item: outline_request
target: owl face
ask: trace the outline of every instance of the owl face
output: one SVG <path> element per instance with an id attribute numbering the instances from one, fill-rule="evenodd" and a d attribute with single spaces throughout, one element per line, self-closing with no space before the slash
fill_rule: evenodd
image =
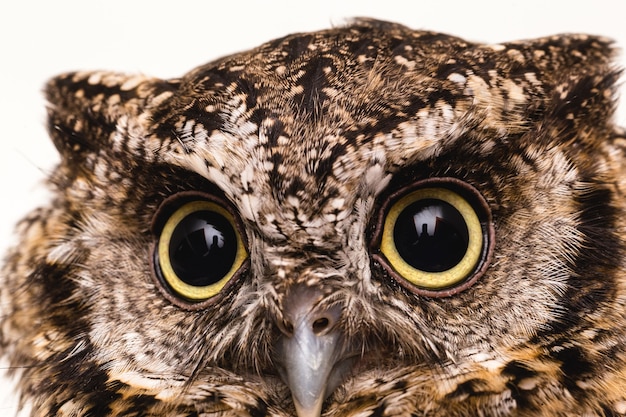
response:
<path id="1" fill-rule="evenodd" d="M 610 121 L 615 73 L 609 40 L 573 35 L 500 45 L 478 45 L 441 34 L 414 31 L 391 23 L 361 20 L 348 27 L 282 38 L 195 69 L 179 79 L 168 80 L 103 72 L 73 73 L 57 77 L 47 84 L 50 134 L 63 159 L 51 180 L 58 193 L 50 205 L 33 213 L 20 226 L 25 240 L 10 253 L 3 275 L 2 349 L 16 367 L 24 368 L 19 382 L 24 400 L 33 403 L 33 415 L 394 416 L 618 415 L 626 411 L 625 331 L 626 282 L 623 269 L 621 153 L 624 139 Z"/>

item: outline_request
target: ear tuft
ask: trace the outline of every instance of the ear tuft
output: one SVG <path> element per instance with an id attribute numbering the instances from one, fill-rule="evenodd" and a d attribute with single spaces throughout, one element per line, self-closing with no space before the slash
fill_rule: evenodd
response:
<path id="1" fill-rule="evenodd" d="M 76 72 L 61 75 L 50 80 L 45 87 L 45 92 L 48 103 L 48 126 L 53 142 L 64 160 L 81 161 L 89 154 L 93 154 L 112 147 L 113 135 L 120 130 L 120 122 L 138 117 L 154 97 L 172 88 L 166 81 L 139 75 L 130 75 L 108 72 Z"/>

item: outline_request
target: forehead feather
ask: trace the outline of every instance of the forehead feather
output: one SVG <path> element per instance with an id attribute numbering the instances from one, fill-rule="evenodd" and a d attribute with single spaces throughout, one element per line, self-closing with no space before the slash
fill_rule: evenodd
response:
<path id="1" fill-rule="evenodd" d="M 539 114 L 549 96 L 546 91 L 555 88 L 559 80 L 557 65 L 570 69 L 592 64 L 607 64 L 612 54 L 607 40 L 580 35 L 545 38 L 533 41 L 496 45 L 473 44 L 450 36 L 422 31 L 412 31 L 402 26 L 364 20 L 350 26 L 312 33 L 292 35 L 269 42 L 253 50 L 230 56 L 197 68 L 180 79 L 177 93 L 153 110 L 154 131 L 168 136 L 174 131 L 178 141 L 192 151 L 196 145 L 210 139 L 221 145 L 222 134 L 230 135 L 232 148 L 243 146 L 242 139 L 254 137 L 256 144 L 272 149 L 285 146 L 297 149 L 299 145 L 332 148 L 366 144 L 378 136 L 392 136 L 387 147 L 400 146 L 410 154 L 413 147 L 421 153 L 427 143 L 452 139 L 463 134 L 463 129 L 481 128 L 496 131 L 502 135 L 526 130 L 529 107 Z M 297 152 L 305 159 L 311 152 Z"/>

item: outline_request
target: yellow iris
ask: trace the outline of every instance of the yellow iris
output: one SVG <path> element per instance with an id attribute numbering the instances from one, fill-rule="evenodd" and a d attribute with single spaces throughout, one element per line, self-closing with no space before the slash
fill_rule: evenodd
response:
<path id="1" fill-rule="evenodd" d="M 186 203 L 175 211 L 166 222 L 160 235 L 157 248 L 158 261 L 162 277 L 176 294 L 191 301 L 201 301 L 209 299 L 219 293 L 222 289 L 241 267 L 248 255 L 234 218 L 228 210 L 211 201 L 198 200 Z M 211 263 L 203 263 L 198 261 L 201 257 L 197 252 L 213 250 L 213 246 L 219 246 L 217 242 L 218 236 L 220 246 L 229 245 L 231 257 L 219 257 L 212 262 L 217 265 L 214 269 Z M 177 259 L 177 254 L 172 253 L 172 239 L 188 245 L 185 249 L 188 253 L 186 258 Z M 201 285 L 202 280 L 191 280 L 184 274 L 200 275 L 204 272 L 213 277 L 206 280 L 207 285 Z M 192 232 L 201 237 L 200 242 L 208 246 L 193 249 L 194 243 L 188 243 Z M 221 226 L 216 227 L 202 219 L 208 215 L 217 219 Z M 208 234 L 214 239 L 213 245 L 211 241 L 205 242 L 204 234 Z M 233 238 L 225 238 L 220 229 L 225 229 Z M 198 265 L 202 265 L 206 271 L 193 271 Z M 198 258 L 195 263 L 189 262 L 187 258 Z M 217 279 L 215 275 L 217 270 L 224 272 L 217 272 Z"/>
<path id="2" fill-rule="evenodd" d="M 480 221 L 474 209 L 462 196 L 446 188 L 432 188 L 416 189 L 393 204 L 385 218 L 381 240 L 380 249 L 392 268 L 403 278 L 412 284 L 422 288 L 434 290 L 447 288 L 459 283 L 472 274 L 480 260 L 483 249 L 483 233 Z M 444 205 L 448 205 L 458 212 L 459 220 L 467 231 L 467 246 L 459 261 L 450 267 L 443 270 L 426 270 L 420 269 L 411 264 L 406 254 L 402 255 L 399 251 L 395 233 L 399 218 L 407 209 L 411 209 L 421 202 L 427 206 L 432 203 L 433 207 Z M 445 251 L 437 256 L 444 257 L 449 255 Z M 414 231 L 419 235 L 419 230 Z M 407 215 L 412 216 L 411 211 Z M 425 223 L 424 228 L 429 227 Z"/>

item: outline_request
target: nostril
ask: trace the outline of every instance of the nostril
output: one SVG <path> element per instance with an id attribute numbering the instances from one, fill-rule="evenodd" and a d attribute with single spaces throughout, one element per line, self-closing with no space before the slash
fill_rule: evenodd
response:
<path id="1" fill-rule="evenodd" d="M 318 335 L 331 327 L 332 327 L 331 322 L 331 320 L 327 317 L 320 317 L 313 322 L 312 327 L 313 332 L 317 335 Z"/>
<path id="2" fill-rule="evenodd" d="M 278 306 L 279 312 L 277 319 L 275 322 L 276 326 L 282 334 L 288 338 L 292 338 L 305 337 L 297 335 L 306 335 L 320 337 L 324 337 L 333 332 L 337 325 L 341 321 L 342 307 L 338 302 L 332 303 L 326 302 L 324 295 L 320 290 L 312 288 L 297 285 L 291 289 L 284 297 Z"/>

